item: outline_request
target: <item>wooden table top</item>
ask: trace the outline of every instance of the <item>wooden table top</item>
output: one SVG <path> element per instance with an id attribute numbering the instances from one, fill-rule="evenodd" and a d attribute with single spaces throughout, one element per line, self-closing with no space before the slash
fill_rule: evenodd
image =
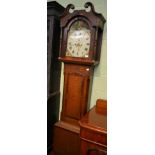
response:
<path id="1" fill-rule="evenodd" d="M 80 123 L 80 126 L 84 128 L 88 128 L 92 130 L 99 131 L 97 132 L 102 132 L 106 133 L 107 131 L 107 101 L 105 100 L 100 100 L 102 99 L 98 100 L 97 101 L 96 106 L 95 106 L 81 119 L 79 123 Z"/>

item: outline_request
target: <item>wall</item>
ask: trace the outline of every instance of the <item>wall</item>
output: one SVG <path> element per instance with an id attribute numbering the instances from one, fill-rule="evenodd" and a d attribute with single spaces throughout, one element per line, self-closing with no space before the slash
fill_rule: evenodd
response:
<path id="1" fill-rule="evenodd" d="M 94 74 L 93 84 L 92 88 L 92 92 L 90 104 L 91 107 L 95 105 L 97 99 L 100 98 L 106 99 L 107 97 L 107 29 L 106 24 L 105 24 L 103 36 L 102 45 L 101 56 L 100 63 L 99 65 L 95 67 Z M 101 13 L 107 20 L 107 4 L 106 0 L 89 0 L 90 3 L 91 1 L 94 5 L 96 12 Z M 70 3 L 75 5 L 75 9 L 84 9 L 84 4 L 88 1 L 82 0 L 57 0 L 58 3 L 65 7 Z M 61 83 L 61 102 L 62 104 L 63 86 L 63 64 L 62 66 Z M 61 104 L 60 107 L 62 107 Z M 50 1 L 52 0 L 47 0 Z M 61 109 L 60 110 L 61 112 Z"/>

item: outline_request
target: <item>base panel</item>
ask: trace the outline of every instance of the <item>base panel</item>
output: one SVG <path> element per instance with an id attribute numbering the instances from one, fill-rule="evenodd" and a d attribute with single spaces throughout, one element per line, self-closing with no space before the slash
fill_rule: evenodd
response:
<path id="1" fill-rule="evenodd" d="M 71 125 L 67 123 L 61 121 L 57 123 L 56 123 L 54 128 L 54 132 L 53 149 L 53 154 L 56 155 L 79 155 L 80 153 L 80 135 L 79 137 L 80 131 L 80 127 Z"/>

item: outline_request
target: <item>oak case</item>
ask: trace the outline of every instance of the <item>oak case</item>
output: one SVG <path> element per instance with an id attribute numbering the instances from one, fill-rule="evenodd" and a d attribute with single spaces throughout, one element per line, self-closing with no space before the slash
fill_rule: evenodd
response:
<path id="1" fill-rule="evenodd" d="M 64 85 L 63 98 L 62 105 L 61 118 L 59 122 L 55 124 L 54 139 L 53 147 L 54 155 L 64 155 L 68 154 L 73 155 L 79 155 L 80 147 L 80 131 L 79 120 L 85 115 L 89 108 L 89 99 L 90 99 L 93 74 L 94 67 L 99 63 L 100 57 L 102 37 L 105 20 L 102 15 L 95 12 L 93 4 L 89 2 L 85 4 L 86 10 L 74 10 L 74 5 L 70 4 L 67 7 L 61 17 L 60 24 L 61 29 L 60 42 L 60 51 L 58 59 L 64 63 Z M 67 52 L 67 48 L 68 34 L 71 27 L 74 23 L 79 21 L 85 22 L 89 29 L 91 34 L 90 37 L 90 45 L 87 57 L 79 56 L 73 55 L 75 56 L 68 56 Z M 77 40 L 77 44 L 81 44 L 83 43 Z M 87 9 L 91 9 L 88 12 Z M 80 25 L 79 28 L 80 30 Z"/>

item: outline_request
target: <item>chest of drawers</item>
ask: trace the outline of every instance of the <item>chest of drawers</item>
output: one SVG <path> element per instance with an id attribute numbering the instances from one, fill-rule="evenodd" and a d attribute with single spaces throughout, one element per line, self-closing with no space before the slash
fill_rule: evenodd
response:
<path id="1" fill-rule="evenodd" d="M 107 104 L 106 100 L 101 100 L 101 99 L 97 101 L 96 106 L 91 109 L 80 121 L 80 155 L 106 155 L 107 153 Z"/>

